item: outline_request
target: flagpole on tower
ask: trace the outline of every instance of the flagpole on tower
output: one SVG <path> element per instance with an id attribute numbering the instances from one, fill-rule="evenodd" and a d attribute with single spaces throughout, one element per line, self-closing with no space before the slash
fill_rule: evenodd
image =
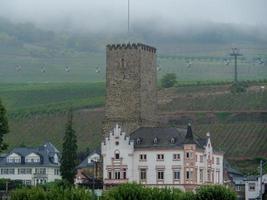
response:
<path id="1" fill-rule="evenodd" d="M 128 35 L 129 37 L 130 29 L 130 0 L 128 0 Z"/>

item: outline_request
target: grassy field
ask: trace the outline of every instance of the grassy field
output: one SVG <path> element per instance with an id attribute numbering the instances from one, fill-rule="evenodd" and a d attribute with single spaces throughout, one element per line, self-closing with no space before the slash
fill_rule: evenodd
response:
<path id="1" fill-rule="evenodd" d="M 105 53 L 74 53 L 60 56 L 58 55 L 46 57 L 42 57 L 30 55 L 19 54 L 13 55 L 13 54 L 0 53 L 0 83 L 31 83 L 86 82 L 105 81 Z M 220 55 L 192 56 L 170 56 L 158 55 L 158 64 L 161 69 L 158 73 L 159 80 L 165 73 L 176 73 L 178 80 L 183 81 L 197 81 L 214 80 L 218 81 L 223 80 L 233 80 L 234 68 L 232 60 L 229 65 L 225 65 L 223 59 L 228 57 L 221 53 Z M 263 64 L 255 64 L 252 60 L 258 55 L 249 55 L 252 57 L 246 57 L 238 62 L 238 76 L 240 80 L 252 80 L 265 79 L 267 76 L 267 63 Z M 96 68 L 100 67 L 100 72 L 96 74 Z M 265 60 L 267 60 L 267 55 L 260 56 Z M 15 68 L 19 65 L 22 67 L 20 71 Z M 66 72 L 64 67 L 69 67 L 70 71 Z M 190 66 L 187 64 L 189 60 L 193 64 Z M 41 72 L 41 68 L 45 68 L 45 72 Z"/>
<path id="2" fill-rule="evenodd" d="M 48 84 L 4 84 L 0 85 L 0 96 L 6 107 L 9 111 L 9 115 L 16 115 L 20 114 L 22 115 L 32 113 L 49 113 L 57 111 L 64 111 L 72 106 L 74 109 L 83 108 L 92 108 L 102 106 L 104 105 L 105 87 L 105 83 L 100 82 L 98 83 L 64 83 L 56 84 L 58 83 Z"/>

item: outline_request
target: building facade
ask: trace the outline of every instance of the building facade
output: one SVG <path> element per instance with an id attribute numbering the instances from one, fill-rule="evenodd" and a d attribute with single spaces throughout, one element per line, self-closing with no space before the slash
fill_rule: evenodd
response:
<path id="1" fill-rule="evenodd" d="M 245 199 L 248 200 L 253 200 L 260 199 L 260 177 L 258 176 L 248 176 L 245 180 Z M 267 197 L 267 174 L 266 174 L 262 176 L 262 194 L 266 199 Z"/>
<path id="2" fill-rule="evenodd" d="M 157 80 L 156 71 L 156 49 L 150 46 L 138 43 L 139 44 L 127 44 L 107 45 L 106 50 L 106 90 L 107 88 L 106 96 L 105 117 L 103 129 L 104 134 L 118 123 L 122 126 L 125 132 L 129 133 L 141 126 L 155 126 L 157 122 L 157 88 L 156 84 Z"/>
<path id="3" fill-rule="evenodd" d="M 154 187 L 172 187 L 179 188 L 183 190 L 193 190 L 198 186 L 205 184 L 223 184 L 223 153 L 215 152 L 212 147 L 209 133 L 205 139 L 197 138 L 192 133 L 191 125 L 188 125 L 187 130 L 183 129 L 169 128 L 143 127 L 139 128 L 130 134 L 124 133 L 118 125 L 103 139 L 101 146 L 101 150 L 103 158 L 103 180 L 105 188 L 111 187 L 115 185 L 130 182 L 135 182 Z"/>
<path id="4" fill-rule="evenodd" d="M 59 161 L 60 153 L 53 144 L 48 142 L 41 146 L 36 148 L 23 147 L 15 148 L 6 155 L 0 159 L 0 178 L 8 179 L 13 180 L 21 180 L 24 184 L 29 185 L 33 185 L 42 184 L 48 182 L 54 181 L 61 178 L 60 173 L 60 163 Z"/>

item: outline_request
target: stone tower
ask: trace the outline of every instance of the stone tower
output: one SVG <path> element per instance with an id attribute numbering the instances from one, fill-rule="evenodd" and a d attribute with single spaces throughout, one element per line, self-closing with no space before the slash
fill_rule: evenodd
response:
<path id="1" fill-rule="evenodd" d="M 106 50 L 106 98 L 105 117 L 103 130 L 105 134 L 109 131 L 118 123 L 127 134 L 131 133 L 132 131 L 141 126 L 156 126 L 157 122 L 157 90 L 156 83 L 157 79 L 156 74 L 156 49 L 146 45 L 138 43 L 139 44 L 127 44 L 107 45 Z"/>

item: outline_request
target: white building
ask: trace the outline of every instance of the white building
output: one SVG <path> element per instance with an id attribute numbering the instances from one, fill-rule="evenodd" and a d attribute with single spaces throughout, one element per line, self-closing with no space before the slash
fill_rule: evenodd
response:
<path id="1" fill-rule="evenodd" d="M 105 188 L 113 186 L 121 183 L 134 182 L 140 183 L 148 186 L 167 187 L 165 186 L 179 188 L 183 190 L 192 190 L 196 187 L 203 184 L 223 184 L 223 153 L 215 152 L 212 147 L 209 133 L 206 139 L 194 137 L 189 123 L 187 130 L 183 129 L 169 128 L 142 127 L 132 132 L 129 136 L 117 125 L 108 135 L 101 144 L 101 150 L 103 158 L 103 180 Z"/>
<path id="2" fill-rule="evenodd" d="M 257 176 L 249 176 L 245 181 L 245 199 L 248 200 L 252 200 L 259 199 L 260 193 L 260 178 Z M 267 193 L 267 174 L 266 174 L 262 176 L 262 196 L 265 193 Z"/>
<path id="3" fill-rule="evenodd" d="M 5 156 L 1 158 L 0 163 L 0 178 L 15 180 L 22 180 L 24 184 L 29 185 L 35 185 L 53 181 L 57 179 L 61 179 L 60 172 L 60 167 L 59 158 L 60 154 L 54 145 L 48 142 L 48 143 L 36 148 L 23 147 L 15 148 Z"/>

